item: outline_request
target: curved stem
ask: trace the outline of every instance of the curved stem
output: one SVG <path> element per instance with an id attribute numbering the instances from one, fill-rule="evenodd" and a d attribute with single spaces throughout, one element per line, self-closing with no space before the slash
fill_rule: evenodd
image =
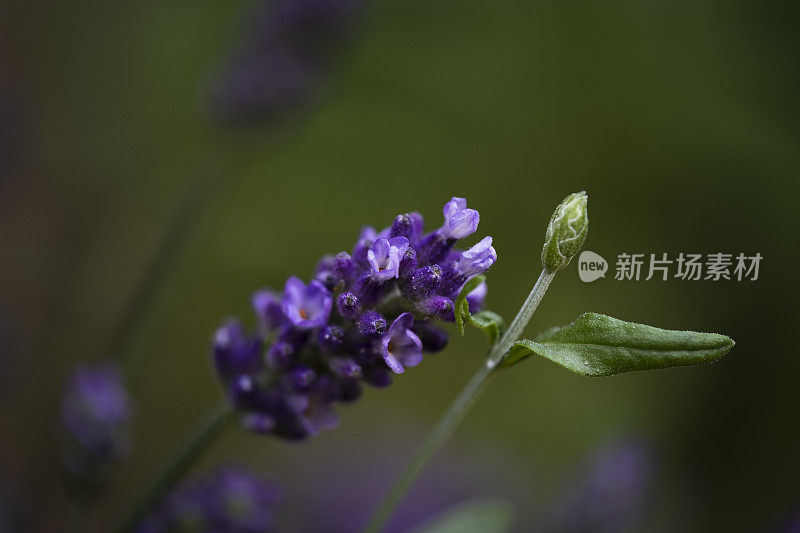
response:
<path id="1" fill-rule="evenodd" d="M 210 410 L 196 430 L 184 443 L 172 459 L 152 480 L 146 489 L 136 501 L 128 515 L 115 530 L 120 533 L 133 531 L 136 527 L 159 502 L 162 498 L 197 460 L 233 417 L 234 413 L 225 400 Z"/>
<path id="2" fill-rule="evenodd" d="M 210 178 L 200 175 L 191 182 L 186 191 L 177 212 L 173 216 L 151 257 L 130 299 L 127 303 L 110 336 L 100 357 L 116 357 L 122 360 L 131 371 L 138 362 L 128 350 L 132 338 L 139 332 L 156 296 L 160 294 L 166 282 L 175 269 L 178 260 L 197 223 L 212 198 Z"/>
<path id="3" fill-rule="evenodd" d="M 491 381 L 499 364 L 519 337 L 535 311 L 556 273 L 543 270 L 537 281 L 508 329 L 501 338 L 490 350 L 485 364 L 480 367 L 440 419 L 416 451 L 405 469 L 394 483 L 364 529 L 364 533 L 379 533 L 388 522 L 392 514 L 430 459 L 444 444 L 480 397 Z"/>

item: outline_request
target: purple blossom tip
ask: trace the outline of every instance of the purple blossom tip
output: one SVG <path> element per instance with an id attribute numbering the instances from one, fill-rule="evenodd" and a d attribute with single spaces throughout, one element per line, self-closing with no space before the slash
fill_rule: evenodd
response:
<path id="1" fill-rule="evenodd" d="M 371 249 L 367 250 L 367 257 L 371 270 L 371 276 L 373 280 L 380 281 L 384 281 L 398 277 L 400 264 L 409 245 L 409 240 L 405 237 L 394 237 L 390 239 L 379 238 L 375 241 Z"/>
<path id="2" fill-rule="evenodd" d="M 332 306 L 332 297 L 330 292 L 323 284 L 316 280 L 310 282 L 307 286 L 298 278 L 293 276 L 287 280 L 284 293 L 283 304 L 283 312 L 296 327 L 302 329 L 310 329 L 327 325 Z"/>
<path id="3" fill-rule="evenodd" d="M 468 250 L 464 251 L 456 262 L 456 269 L 464 276 L 468 278 L 486 271 L 497 261 L 497 254 L 492 245 L 492 237 L 487 236 Z"/>
<path id="4" fill-rule="evenodd" d="M 424 222 L 423 217 L 418 213 L 414 212 L 396 216 L 390 231 L 390 237 L 405 237 L 413 246 L 420 238 L 423 231 Z"/>
<path id="5" fill-rule="evenodd" d="M 396 373 L 404 373 L 404 367 L 414 367 L 422 361 L 422 343 L 420 339 L 411 329 L 413 325 L 413 316 L 409 313 L 404 313 L 397 317 L 381 340 L 381 349 L 384 360 L 391 370 Z"/>
<path id="6" fill-rule="evenodd" d="M 454 197 L 445 204 L 443 211 L 445 221 L 440 231 L 443 236 L 448 239 L 461 239 L 470 235 L 476 231 L 479 223 L 480 217 L 478 211 L 466 207 L 467 205 L 466 199 Z"/>

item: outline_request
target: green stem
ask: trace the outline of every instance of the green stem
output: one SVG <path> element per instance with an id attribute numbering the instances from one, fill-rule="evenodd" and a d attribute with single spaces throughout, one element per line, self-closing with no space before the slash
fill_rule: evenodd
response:
<path id="1" fill-rule="evenodd" d="M 487 365 L 494 367 L 498 365 L 509 351 L 514 343 L 518 340 L 527 325 L 531 319 L 554 277 L 555 273 L 543 269 L 540 275 L 531 291 L 517 314 L 508 328 L 503 335 L 498 343 L 493 346 L 489 353 Z"/>
<path id="2" fill-rule="evenodd" d="M 185 442 L 169 463 L 154 477 L 146 489 L 136 501 L 130 512 L 124 520 L 116 529 L 117 533 L 132 532 L 136 527 L 159 502 L 162 498 L 197 460 L 233 417 L 234 413 L 230 408 L 228 402 L 224 401 L 212 409 L 208 413 L 196 430 Z"/>
<path id="3" fill-rule="evenodd" d="M 128 351 L 130 342 L 140 329 L 152 305 L 153 300 L 157 296 L 174 269 L 187 241 L 212 197 L 210 178 L 200 175 L 191 182 L 177 211 L 170 222 L 166 231 L 160 240 L 133 293 L 108 340 L 101 357 L 116 357 L 124 360 L 129 371 L 133 369 L 138 363 Z"/>
<path id="4" fill-rule="evenodd" d="M 490 349 L 486 363 L 480 367 L 439 420 L 412 457 L 406 468 L 392 486 L 364 529 L 364 533 L 378 533 L 385 527 L 394 511 L 430 459 L 444 444 L 480 397 L 495 375 L 499 364 L 519 337 L 535 311 L 556 273 L 543 270 L 536 283 L 509 327 L 498 342 Z"/>

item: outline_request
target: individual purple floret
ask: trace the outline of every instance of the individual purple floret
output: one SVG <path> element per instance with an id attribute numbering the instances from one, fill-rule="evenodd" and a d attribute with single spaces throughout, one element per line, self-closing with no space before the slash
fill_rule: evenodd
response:
<path id="1" fill-rule="evenodd" d="M 460 258 L 456 262 L 455 267 L 457 271 L 467 278 L 483 273 L 491 267 L 497 259 L 497 254 L 495 250 L 492 246 L 492 237 L 486 237 L 477 244 L 462 253 Z"/>
<path id="2" fill-rule="evenodd" d="M 380 238 L 374 241 L 373 247 L 367 251 L 367 258 L 371 269 L 370 274 L 373 280 L 381 282 L 399 277 L 400 262 L 409 246 L 409 240 L 405 237 L 395 237 L 390 239 Z"/>
<path id="3" fill-rule="evenodd" d="M 272 484 L 255 474 L 242 468 L 226 468 L 209 475 L 187 482 L 177 488 L 138 529 L 138 533 L 169 533 L 181 531 L 240 533 L 268 533 L 275 530 L 274 507 L 278 499 L 278 493 Z"/>
<path id="4" fill-rule="evenodd" d="M 477 229 L 480 218 L 478 211 L 466 207 L 467 205 L 466 199 L 454 197 L 445 205 L 443 210 L 445 222 L 440 231 L 443 236 L 448 239 L 462 239 L 474 233 Z"/>
<path id="5" fill-rule="evenodd" d="M 434 325 L 438 321 L 453 321 L 454 302 L 467 280 L 486 271 L 498 259 L 489 236 L 464 251 L 455 247 L 459 238 L 474 233 L 479 218 L 477 211 L 466 208 L 466 200 L 455 198 L 446 204 L 444 226 L 425 234 L 423 217 L 417 213 L 398 215 L 391 225 L 380 231 L 367 226 L 361 230 L 351 254 L 344 252 L 324 256 L 318 263 L 308 286 L 295 276 L 288 279 L 282 296 L 269 290 L 259 290 L 252 298 L 258 325 L 250 334 L 235 319 L 224 322 L 214 337 L 214 356 L 217 372 L 245 427 L 253 432 L 270 434 L 297 441 L 335 426 L 338 421 L 332 405 L 352 401 L 360 397 L 363 384 L 385 388 L 395 375 L 422 362 L 424 352 L 433 353 L 446 348 L 447 332 Z M 481 284 L 467 296 L 472 310 L 483 308 L 487 285 Z"/>
<path id="6" fill-rule="evenodd" d="M 414 367 L 422 361 L 422 343 L 417 334 L 412 331 L 413 319 L 410 313 L 402 313 L 393 323 L 381 340 L 381 349 L 383 358 L 387 365 L 396 373 L 404 373 L 404 367 Z"/>
<path id="7" fill-rule="evenodd" d="M 106 362 L 96 365 L 82 365 L 77 367 L 69 379 L 61 403 L 61 422 L 63 437 L 62 457 L 64 467 L 72 479 L 83 485 L 94 486 L 106 481 L 114 466 L 127 455 L 130 445 L 130 430 L 132 414 L 131 401 L 123 384 L 120 372 L 113 364 Z"/>
<path id="8" fill-rule="evenodd" d="M 306 286 L 298 277 L 291 277 L 286 283 L 282 308 L 285 315 L 298 329 L 311 329 L 326 325 L 330 315 L 332 304 L 332 297 L 329 291 L 323 284 L 316 280 Z"/>

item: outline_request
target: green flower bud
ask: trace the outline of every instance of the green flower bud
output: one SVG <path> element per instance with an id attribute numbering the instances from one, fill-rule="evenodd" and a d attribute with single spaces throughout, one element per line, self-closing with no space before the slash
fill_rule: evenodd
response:
<path id="1" fill-rule="evenodd" d="M 584 191 L 568 195 L 555 210 L 547 227 L 545 241 L 542 252 L 542 263 L 545 270 L 554 273 L 564 268 L 578 252 L 582 246 L 588 233 L 588 224 L 587 205 L 588 197 Z"/>

